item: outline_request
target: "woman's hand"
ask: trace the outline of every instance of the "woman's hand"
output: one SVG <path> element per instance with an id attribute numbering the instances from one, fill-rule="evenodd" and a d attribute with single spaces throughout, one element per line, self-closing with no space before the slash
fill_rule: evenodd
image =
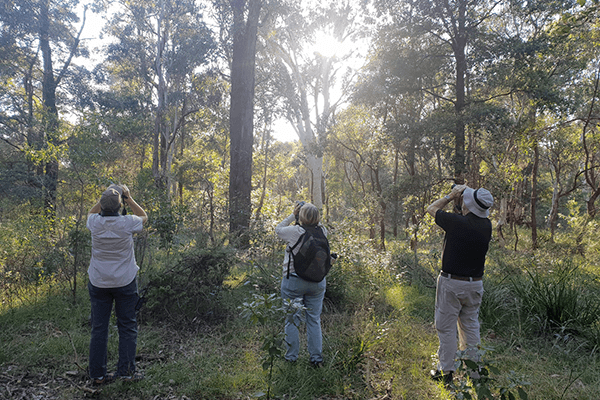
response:
<path id="1" fill-rule="evenodd" d="M 295 207 L 293 213 L 296 217 L 297 215 L 298 217 L 300 210 L 304 204 L 303 202 L 298 202 Z"/>
<path id="2" fill-rule="evenodd" d="M 130 192 L 127 186 L 126 185 L 122 185 L 122 197 L 124 201 L 129 198 L 130 198 Z"/>

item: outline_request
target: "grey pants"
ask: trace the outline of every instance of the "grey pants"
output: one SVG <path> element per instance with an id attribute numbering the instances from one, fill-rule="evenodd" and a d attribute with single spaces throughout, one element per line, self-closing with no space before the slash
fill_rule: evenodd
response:
<path id="1" fill-rule="evenodd" d="M 445 372 L 455 371 L 455 359 L 458 346 L 461 350 L 474 349 L 469 355 L 470 359 L 475 359 L 477 346 L 480 342 L 479 308 L 481 304 L 483 292 L 483 281 L 465 281 L 452 279 L 439 275 L 437 282 L 435 312 L 435 327 L 438 333 L 439 343 L 438 355 L 439 361 L 438 369 Z"/>

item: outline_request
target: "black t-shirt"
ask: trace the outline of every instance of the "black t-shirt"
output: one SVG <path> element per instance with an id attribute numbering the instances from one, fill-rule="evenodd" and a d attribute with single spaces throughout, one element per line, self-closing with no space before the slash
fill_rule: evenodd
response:
<path id="1" fill-rule="evenodd" d="M 449 213 L 439 209 L 436 214 L 435 221 L 446 233 L 445 235 L 442 258 L 442 270 L 446 273 L 470 277 L 479 277 L 483 276 L 485 260 L 491 238 L 492 230 L 491 221 L 487 218 L 481 218 L 470 212 L 465 216 L 459 214 Z"/>

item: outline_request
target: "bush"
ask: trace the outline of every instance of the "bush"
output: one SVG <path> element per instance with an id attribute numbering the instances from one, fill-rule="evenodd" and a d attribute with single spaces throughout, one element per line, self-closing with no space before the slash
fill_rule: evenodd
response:
<path id="1" fill-rule="evenodd" d="M 175 266 L 165 271 L 163 270 L 154 271 L 150 274 L 147 288 L 145 314 L 151 321 L 163 322 L 167 321 L 177 326 L 188 326 L 197 321 L 218 321 L 223 319 L 227 313 L 221 301 L 221 295 L 224 280 L 228 275 L 234 258 L 231 252 L 222 247 L 209 249 L 195 250 L 181 255 Z"/>

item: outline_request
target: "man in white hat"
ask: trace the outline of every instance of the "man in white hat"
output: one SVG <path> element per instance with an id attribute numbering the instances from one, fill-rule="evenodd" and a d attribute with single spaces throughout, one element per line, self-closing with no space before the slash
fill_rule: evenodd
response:
<path id="1" fill-rule="evenodd" d="M 483 293 L 483 278 L 485 259 L 492 233 L 492 224 L 488 217 L 494 200 L 490 192 L 482 188 L 475 190 L 465 185 L 457 185 L 452 188 L 451 193 L 435 201 L 427 208 L 427 212 L 434 217 L 436 222 L 445 232 L 442 256 L 442 270 L 437 280 L 435 311 L 435 325 L 439 340 L 438 358 L 439 363 L 436 369 L 431 371 L 432 378 L 447 383 L 451 382 L 455 368 L 455 359 L 459 341 L 460 349 L 474 352 L 480 341 L 480 326 L 478 317 Z M 459 206 L 460 212 L 452 213 L 442 210 L 455 199 Z M 474 358 L 476 354 L 468 354 Z"/>

